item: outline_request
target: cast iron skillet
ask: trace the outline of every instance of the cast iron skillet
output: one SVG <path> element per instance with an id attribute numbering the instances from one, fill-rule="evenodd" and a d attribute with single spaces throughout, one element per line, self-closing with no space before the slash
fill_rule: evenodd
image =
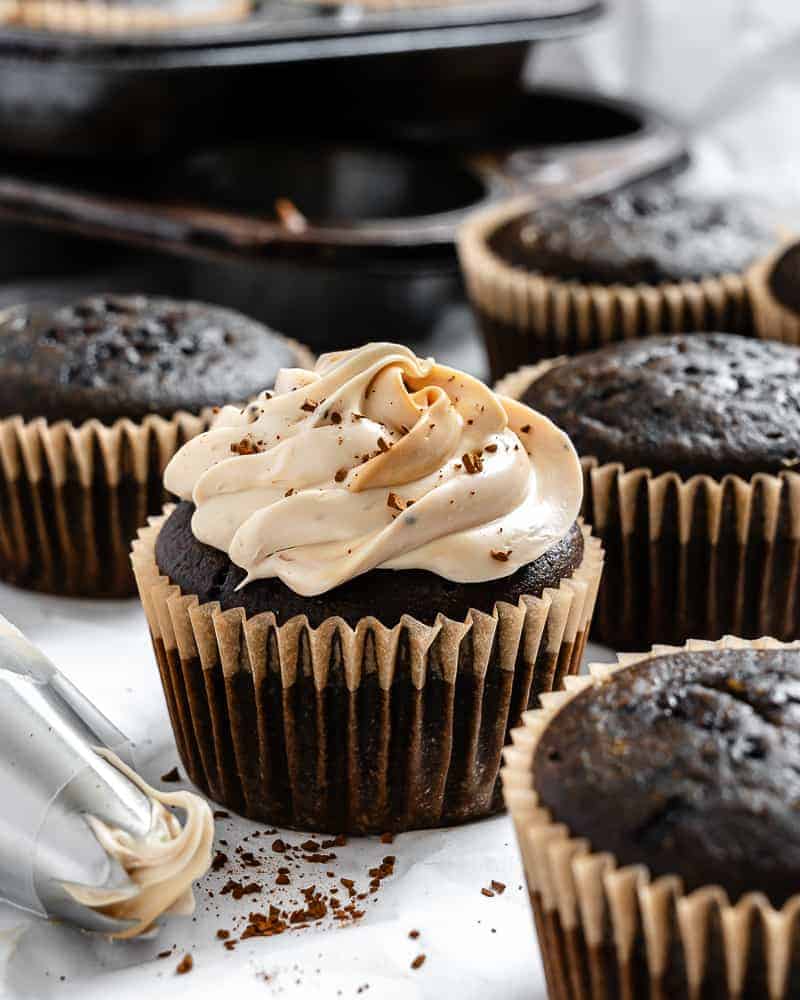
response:
<path id="1" fill-rule="evenodd" d="M 530 42 L 584 31 L 604 10 L 603 0 L 480 0 L 371 14 L 352 4 L 324 8 L 301 0 L 269 0 L 249 19 L 224 25 L 128 38 L 74 36 L 0 27 L 0 148 L 46 156 L 106 157 L 124 161 L 192 147 L 209 138 L 249 138 L 275 134 L 318 135 L 332 128 L 338 133 L 350 126 L 371 127 L 377 122 L 417 120 L 425 111 L 444 116 L 457 100 L 486 111 L 516 88 Z"/>
<path id="2" fill-rule="evenodd" d="M 83 169 L 56 170 L 50 165 L 18 163 L 16 173 L 0 175 L 0 213 L 20 221 L 182 258 L 181 285 L 196 297 L 239 308 L 316 347 L 379 338 L 410 340 L 429 330 L 445 306 L 464 299 L 453 245 L 456 229 L 472 209 L 502 195 L 533 190 L 541 199 L 586 195 L 680 166 L 687 159 L 683 137 L 667 120 L 636 104 L 565 92 L 537 91 L 520 94 L 493 120 L 479 122 L 443 147 L 350 141 L 331 145 L 253 145 L 213 148 L 146 170 L 88 173 Z M 308 220 L 297 232 L 276 221 L 274 207 L 277 198 L 290 199 Z"/>

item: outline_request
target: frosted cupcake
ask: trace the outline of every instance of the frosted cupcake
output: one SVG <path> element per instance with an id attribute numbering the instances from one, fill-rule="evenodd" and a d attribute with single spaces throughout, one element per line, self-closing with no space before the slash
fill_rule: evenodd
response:
<path id="1" fill-rule="evenodd" d="M 165 484 L 182 502 L 140 534 L 132 557 L 182 758 L 194 782 L 231 808 L 267 822 L 339 832 L 367 832 L 450 824 L 491 813 L 500 807 L 497 780 L 501 747 L 520 714 L 579 667 L 602 567 L 602 549 L 578 518 L 582 492 L 581 466 L 569 441 L 550 421 L 521 404 L 499 397 L 477 380 L 392 344 L 372 344 L 354 351 L 325 355 L 314 368 L 282 371 L 274 388 L 243 409 L 225 407 L 210 430 L 182 448 L 167 468 Z"/>

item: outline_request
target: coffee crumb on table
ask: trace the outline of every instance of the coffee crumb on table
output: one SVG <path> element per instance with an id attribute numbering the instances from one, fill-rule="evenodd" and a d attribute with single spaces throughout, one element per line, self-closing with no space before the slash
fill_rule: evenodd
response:
<path id="1" fill-rule="evenodd" d="M 176 974 L 181 975 L 189 973 L 194 967 L 193 957 L 189 954 L 185 954 L 184 956 L 178 964 L 176 968 Z"/>

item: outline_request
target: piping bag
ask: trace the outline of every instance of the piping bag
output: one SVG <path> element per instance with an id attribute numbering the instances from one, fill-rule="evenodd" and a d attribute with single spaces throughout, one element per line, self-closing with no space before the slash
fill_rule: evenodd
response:
<path id="1" fill-rule="evenodd" d="M 151 788 L 132 770 L 131 743 L 13 626 L 0 615 L 0 899 L 46 918 L 55 918 L 116 937 L 131 937 L 150 930 L 162 914 L 193 912 L 192 882 L 209 870 L 213 840 L 213 817 L 207 802 L 190 791 L 163 793 Z M 183 825 L 169 807 L 176 807 L 186 814 Z"/>

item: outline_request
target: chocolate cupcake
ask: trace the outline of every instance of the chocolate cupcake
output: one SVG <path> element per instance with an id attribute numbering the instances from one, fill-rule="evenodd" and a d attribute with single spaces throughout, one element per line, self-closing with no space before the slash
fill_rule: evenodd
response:
<path id="1" fill-rule="evenodd" d="M 788 343 L 800 344 L 800 243 L 794 242 L 782 248 L 766 260 L 755 265 L 748 274 L 748 288 L 753 310 L 755 328 L 759 337 L 778 340 Z"/>
<path id="2" fill-rule="evenodd" d="M 515 201 L 480 213 L 466 223 L 458 243 L 469 292 L 486 341 L 493 378 L 538 359 L 595 348 L 611 341 L 685 330 L 721 330 L 752 335 L 753 325 L 745 277 L 747 269 L 773 251 L 779 241 L 778 227 L 763 206 L 740 201 L 712 199 L 680 193 L 670 186 L 642 185 L 579 202 L 557 202 L 533 210 L 529 201 Z"/>
<path id="3" fill-rule="evenodd" d="M 796 764 L 800 747 L 800 722 L 796 696 L 800 686 L 800 648 L 764 638 L 751 643 L 729 638 L 718 643 L 690 642 L 683 649 L 665 647 L 624 659 L 619 665 L 590 667 L 590 677 L 568 678 L 568 692 L 546 696 L 543 709 L 528 714 L 513 735 L 502 776 L 506 799 L 519 839 L 550 995 L 569 1000 L 614 997 L 717 998 L 733 1000 L 787 1000 L 800 992 L 800 947 L 798 943 L 800 856 L 800 784 Z"/>
<path id="4" fill-rule="evenodd" d="M 607 549 L 607 565 L 595 619 L 596 637 L 617 649 L 640 648 L 658 642 L 680 643 L 692 635 L 714 640 L 729 632 L 751 637 L 768 634 L 790 640 L 800 634 L 800 348 L 731 335 L 705 333 L 646 338 L 521 370 L 498 383 L 498 391 L 520 399 L 551 418 L 570 435 L 580 455 L 585 475 L 584 512 Z"/>
<path id="5" fill-rule="evenodd" d="M 0 403 L 0 578 L 17 585 L 59 594 L 90 596 L 126 596 L 136 591 L 128 556 L 130 541 L 149 515 L 159 512 L 166 497 L 161 482 L 164 468 L 176 449 L 208 425 L 209 408 L 234 399 L 245 400 L 270 384 L 281 366 L 309 363 L 308 351 L 238 314 L 211 306 L 140 297 L 99 296 L 57 309 L 19 306 L 0 313 L 0 374 L 4 387 Z"/>
<path id="6" fill-rule="evenodd" d="M 9 0 L 4 4 L 0 4 L 0 21 L 16 25 L 47 30 L 88 34 L 108 34 L 149 32 L 236 20 L 246 16 L 253 7 L 251 0 L 127 0 Z"/>
<path id="7" fill-rule="evenodd" d="M 178 747 L 189 775 L 210 797 L 243 814 L 272 824 L 333 832 L 365 833 L 452 824 L 489 814 L 501 807 L 497 778 L 503 741 L 524 710 L 578 669 L 602 569 L 602 549 L 577 519 L 582 489 L 580 464 L 567 438 L 544 418 L 512 400 L 504 405 L 479 381 L 387 343 L 322 357 L 313 371 L 290 371 L 247 409 L 224 408 L 210 430 L 181 448 L 166 470 L 165 483 L 182 501 L 141 533 L 133 551 L 133 564 L 152 637 Z"/>

